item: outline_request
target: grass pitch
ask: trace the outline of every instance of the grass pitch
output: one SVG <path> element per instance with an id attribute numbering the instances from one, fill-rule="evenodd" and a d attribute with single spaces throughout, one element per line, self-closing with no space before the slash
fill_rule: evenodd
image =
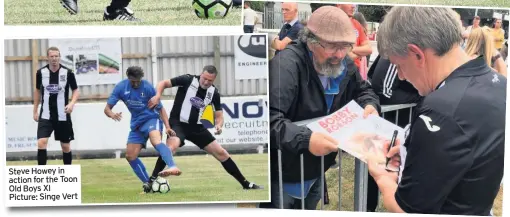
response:
<path id="1" fill-rule="evenodd" d="M 243 174 L 249 180 L 265 187 L 260 190 L 243 190 L 240 184 L 224 170 L 221 164 L 213 156 L 200 155 L 175 157 L 175 162 L 184 173 L 177 177 L 173 176 L 168 177 L 171 190 L 165 194 L 156 193 L 150 194 L 141 194 L 143 186 L 125 159 L 111 159 L 73 160 L 73 165 L 81 165 L 82 193 L 82 203 L 132 203 L 161 202 L 218 202 L 241 201 L 264 201 L 269 200 L 268 169 L 268 154 L 244 154 L 231 156 Z M 157 157 L 141 158 L 146 167 L 147 171 L 151 176 Z M 37 165 L 37 161 L 9 161 L 6 166 L 27 165 Z M 49 160 L 47 165 L 61 165 L 63 160 Z"/>
<path id="2" fill-rule="evenodd" d="M 110 4 L 111 0 L 95 0 L 79 1 L 79 13 L 76 15 L 71 15 L 63 8 L 58 0 L 4 0 L 4 19 L 5 25 L 220 25 L 224 26 L 241 25 L 241 8 L 231 8 L 226 17 L 219 19 L 201 19 L 196 16 L 193 9 L 191 0 L 153 0 L 149 1 L 145 0 L 133 0 L 128 7 L 134 11 L 136 17 L 142 20 L 142 22 L 114 21 L 103 21 L 103 13 L 105 8 Z"/>

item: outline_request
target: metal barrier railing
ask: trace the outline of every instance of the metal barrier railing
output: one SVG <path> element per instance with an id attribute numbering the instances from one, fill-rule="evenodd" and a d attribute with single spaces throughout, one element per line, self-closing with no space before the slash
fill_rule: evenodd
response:
<path id="1" fill-rule="evenodd" d="M 366 164 L 359 159 L 355 159 L 355 175 L 354 208 L 355 211 L 367 211 L 367 198 L 368 168 Z M 395 124 L 398 124 L 399 111 L 405 109 L 409 109 L 409 124 L 412 116 L 412 109 L 417 104 L 400 104 L 398 105 L 392 105 L 382 106 L 381 109 L 382 116 L 384 119 L 385 113 L 392 111 L 396 111 Z M 281 150 L 278 148 L 279 193 L 279 205 L 280 209 L 283 209 L 283 190 L 282 171 Z M 341 177 L 342 171 L 342 166 L 341 162 L 342 158 L 342 154 L 339 150 L 338 157 L 338 210 L 341 211 L 341 197 L 342 181 Z M 301 190 L 301 209 L 305 209 L 304 180 L 304 166 L 303 153 L 300 156 Z M 324 205 L 325 172 L 322 172 L 320 180 L 321 182 L 321 203 L 320 210 L 324 209 Z M 321 117 L 297 122 L 293 123 L 300 126 L 305 125 L 321 118 Z M 321 171 L 324 171 L 324 155 L 321 158 Z"/>

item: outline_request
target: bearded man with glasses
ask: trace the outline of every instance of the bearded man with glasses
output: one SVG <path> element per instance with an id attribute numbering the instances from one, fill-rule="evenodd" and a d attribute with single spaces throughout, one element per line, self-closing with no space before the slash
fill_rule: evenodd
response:
<path id="1" fill-rule="evenodd" d="M 350 18 L 340 9 L 330 6 L 324 6 L 313 12 L 306 26 L 301 30 L 299 40 L 292 41 L 286 48 L 278 53 L 269 63 L 269 83 L 271 170 L 271 203 L 260 205 L 264 208 L 280 208 L 278 157 L 278 148 L 282 154 L 283 208 L 290 209 L 301 209 L 301 188 L 300 155 L 303 154 L 304 168 L 305 209 L 315 209 L 321 198 L 321 174 L 326 171 L 321 171 L 321 156 L 324 156 L 324 166 L 325 170 L 335 163 L 335 158 L 338 152 L 337 142 L 328 135 L 312 131 L 305 126 L 298 126 L 292 122 L 321 117 L 334 112 L 353 100 L 365 109 L 364 116 L 377 115 L 380 110 L 379 100 L 376 94 L 371 89 L 369 84 L 362 79 L 354 62 L 347 55 L 353 48 L 356 38 Z"/>

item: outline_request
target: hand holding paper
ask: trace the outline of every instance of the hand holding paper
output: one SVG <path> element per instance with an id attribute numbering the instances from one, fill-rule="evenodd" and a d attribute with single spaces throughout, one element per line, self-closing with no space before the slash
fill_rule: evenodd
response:
<path id="1" fill-rule="evenodd" d="M 347 105 L 340 109 L 307 125 L 307 127 L 313 131 L 309 149 L 312 154 L 319 156 L 330 153 L 329 148 L 332 144 L 337 144 L 337 148 L 341 149 L 366 163 L 371 161 L 383 170 L 388 169 L 392 171 L 398 171 L 399 161 L 399 156 L 394 154 L 399 153 L 399 142 L 404 140 L 404 132 L 402 128 L 378 116 L 377 109 L 371 105 L 367 105 L 364 109 L 354 101 L 350 101 Z M 395 131 L 398 131 L 397 142 L 395 146 L 388 151 L 390 141 Z M 388 168 L 386 168 L 386 163 L 387 155 L 391 155 L 392 159 L 388 164 Z"/>
<path id="2" fill-rule="evenodd" d="M 379 115 L 376 108 L 375 107 L 371 105 L 367 105 L 366 107 L 365 105 L 363 117 L 366 118 L 370 115 L 374 115 L 379 116 Z"/>
<path id="3" fill-rule="evenodd" d="M 384 153 L 386 157 L 391 158 L 388 164 L 388 168 L 384 169 L 376 161 L 372 159 L 368 159 L 368 162 L 367 162 L 370 175 L 373 177 L 376 182 L 383 179 L 389 179 L 387 180 L 396 183 L 398 179 L 398 174 L 396 168 L 400 168 L 400 156 L 399 152 L 400 148 L 400 143 L 398 139 L 396 139 L 395 144 L 388 152 L 388 148 L 390 147 L 390 140 L 385 141 L 383 147 Z"/>
<path id="4" fill-rule="evenodd" d="M 387 181 L 390 181 L 394 183 L 397 183 L 398 177 L 398 173 L 396 172 L 390 172 L 384 169 L 384 167 L 382 167 L 376 162 L 372 160 L 370 160 L 366 163 L 368 164 L 368 169 L 370 174 L 374 179 L 377 182 L 384 179 L 390 179 Z"/>
<path id="5" fill-rule="evenodd" d="M 323 156 L 328 154 L 332 152 L 338 151 L 338 143 L 335 139 L 328 135 L 323 133 L 317 132 L 313 132 L 310 138 L 309 150 L 313 155 L 318 156 Z"/>

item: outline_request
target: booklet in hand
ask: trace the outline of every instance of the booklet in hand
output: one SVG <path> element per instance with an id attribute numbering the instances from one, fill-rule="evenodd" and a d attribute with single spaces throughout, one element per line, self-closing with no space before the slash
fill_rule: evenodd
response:
<path id="1" fill-rule="evenodd" d="M 318 119 L 313 122 L 308 124 L 307 127 L 314 132 L 321 132 L 329 135 L 338 141 L 338 148 L 343 150 L 348 153 L 366 163 L 368 159 L 374 160 L 380 165 L 390 171 L 399 171 L 399 168 L 390 164 L 386 167 L 387 159 L 385 153 L 389 150 L 384 150 L 384 143 L 391 141 L 395 130 L 398 132 L 397 137 L 401 145 L 403 145 L 404 139 L 404 129 L 376 115 L 370 115 L 366 118 L 363 118 L 364 109 L 354 101 L 352 101 L 339 110 L 325 117 Z"/>

